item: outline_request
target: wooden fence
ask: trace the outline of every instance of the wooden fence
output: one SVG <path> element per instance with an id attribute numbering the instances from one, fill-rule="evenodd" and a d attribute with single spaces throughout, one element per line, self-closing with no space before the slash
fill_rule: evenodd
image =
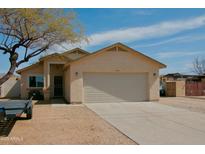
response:
<path id="1" fill-rule="evenodd" d="M 205 96 L 205 83 L 203 82 L 186 82 L 186 89 L 185 87 L 186 91 L 185 89 L 186 96 Z"/>

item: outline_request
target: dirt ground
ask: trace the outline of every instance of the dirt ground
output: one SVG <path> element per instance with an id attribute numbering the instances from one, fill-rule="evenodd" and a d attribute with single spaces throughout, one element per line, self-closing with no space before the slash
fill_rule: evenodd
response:
<path id="1" fill-rule="evenodd" d="M 20 120 L 8 122 L 7 124 L 1 123 L 0 126 L 1 135 L 0 136 L 0 144 L 137 144 L 98 116 L 93 112 L 83 105 L 64 105 L 60 104 L 58 105 L 34 105 L 33 112 L 33 120 Z"/>
<path id="2" fill-rule="evenodd" d="M 205 97 L 203 96 L 196 96 L 194 97 L 161 97 L 159 102 L 155 102 L 158 103 L 159 103 L 175 107 L 177 107 L 185 109 L 196 112 L 205 113 Z"/>

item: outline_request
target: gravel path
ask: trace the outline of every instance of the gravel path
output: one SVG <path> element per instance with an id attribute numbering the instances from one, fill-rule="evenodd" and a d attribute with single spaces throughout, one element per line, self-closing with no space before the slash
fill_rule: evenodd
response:
<path id="1" fill-rule="evenodd" d="M 2 137 L 2 133 L 4 135 L 10 131 L 3 133 L 2 127 L 3 127 L 1 122 L 0 127 L 1 135 L 0 140 L 0 144 L 137 144 L 98 116 L 93 112 L 83 105 L 34 105 L 33 114 L 33 120 L 18 120 L 10 124 L 11 130 L 7 137 Z"/>

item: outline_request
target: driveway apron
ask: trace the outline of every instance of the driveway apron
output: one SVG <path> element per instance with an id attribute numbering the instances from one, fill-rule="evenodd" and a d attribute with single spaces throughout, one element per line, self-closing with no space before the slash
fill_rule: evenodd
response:
<path id="1" fill-rule="evenodd" d="M 116 103 L 87 103 L 86 106 L 119 130 L 133 140 L 140 144 L 205 144 L 205 114 L 193 112 L 186 110 L 155 103 L 151 102 L 132 102 Z"/>

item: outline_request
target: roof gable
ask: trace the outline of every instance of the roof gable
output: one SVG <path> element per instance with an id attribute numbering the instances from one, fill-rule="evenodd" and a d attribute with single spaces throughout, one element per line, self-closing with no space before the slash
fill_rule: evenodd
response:
<path id="1" fill-rule="evenodd" d="M 60 57 L 65 60 L 72 60 L 62 54 L 56 53 L 54 53 L 43 57 L 39 59 L 39 61 L 43 61 L 50 58 L 56 57 Z"/>
<path id="2" fill-rule="evenodd" d="M 78 53 L 85 54 L 85 55 L 90 54 L 90 53 L 82 49 L 78 48 L 74 48 L 74 49 L 67 51 L 61 54 L 66 55 L 74 53 Z"/>
<path id="3" fill-rule="evenodd" d="M 73 49 L 63 53 L 61 54 L 73 60 L 75 60 L 87 55 L 89 54 L 91 54 L 86 51 L 79 48 L 74 48 L 76 49 Z"/>
<path id="4" fill-rule="evenodd" d="M 72 58 L 68 58 L 70 57 L 67 55 L 72 54 L 84 54 L 85 55 L 90 54 L 90 53 L 86 51 L 79 48 L 74 48 L 74 49 L 61 53 L 56 53 L 50 54 L 46 56 L 40 58 L 39 61 L 43 61 L 43 60 L 51 58 L 57 56 L 57 57 L 61 57 L 67 59 L 68 60 L 72 60 Z"/>
<path id="5" fill-rule="evenodd" d="M 31 65 L 18 70 L 16 72 L 20 74 L 23 71 L 25 71 L 29 69 L 32 69 L 34 65 L 35 66 L 39 64 L 39 63 L 44 61 L 47 60 L 57 57 L 55 58 L 61 58 L 61 59 L 66 61 L 69 62 L 73 60 L 80 58 L 78 57 L 83 57 L 81 56 L 76 56 L 76 58 L 72 58 L 75 56 L 66 56 L 70 54 L 75 54 L 82 53 L 84 55 L 90 54 L 88 52 L 79 48 L 75 48 L 75 49 L 70 50 L 66 52 L 59 54 L 61 53 L 56 53 L 50 54 L 46 56 L 40 58 L 39 61 L 34 64 Z"/>
<path id="6" fill-rule="evenodd" d="M 43 63 L 39 61 L 40 62 L 37 62 L 33 64 L 23 68 L 16 71 L 16 73 L 21 74 L 21 72 L 26 71 L 35 67 Z"/>
<path id="7" fill-rule="evenodd" d="M 159 66 L 159 68 L 165 68 L 166 66 L 167 65 L 163 64 L 156 60 L 143 54 L 142 53 L 131 48 L 121 43 L 116 43 L 114 44 L 99 50 L 90 54 L 80 58 L 76 60 L 71 62 L 72 63 L 67 64 L 66 66 L 68 65 L 79 61 L 90 57 L 93 56 L 97 55 L 103 52 L 116 51 L 116 52 L 121 51 L 126 52 L 130 52 L 135 55 L 142 58 L 143 59 L 145 59 L 149 61 L 149 62 Z"/>
<path id="8" fill-rule="evenodd" d="M 59 54 L 60 53 L 56 53 L 40 58 L 38 63 L 47 59 L 55 57 L 55 56 L 60 57 L 68 61 L 68 62 L 65 66 L 65 67 L 69 65 L 80 61 L 91 57 L 102 53 L 103 52 L 115 51 L 117 52 L 119 51 L 124 52 L 128 52 L 132 53 L 132 54 L 147 60 L 151 63 L 156 65 L 160 68 L 165 68 L 166 66 L 165 64 L 161 63 L 158 61 L 150 57 L 145 55 L 140 52 L 133 49 L 121 43 L 116 43 L 114 44 L 109 46 L 92 53 L 90 53 L 86 51 L 79 48 L 76 48 L 66 52 Z M 76 58 L 68 58 L 70 57 L 66 55 L 72 54 L 74 53 L 82 53 L 83 55 Z M 34 64 L 32 65 L 22 69 L 18 70 L 17 73 L 19 73 L 25 70 L 29 69 L 33 67 L 33 65 L 35 66 L 35 64 Z"/>
<path id="9" fill-rule="evenodd" d="M 44 57 L 40 58 L 38 62 L 35 63 L 23 68 L 16 71 L 18 74 L 21 74 L 21 72 L 26 71 L 30 69 L 32 69 L 40 64 L 44 64 L 43 63 L 45 60 L 49 60 L 53 58 L 58 59 L 60 58 L 60 60 L 65 61 L 67 62 L 72 61 L 72 60 L 65 56 L 57 53 L 53 53 L 55 54 L 51 54 Z"/>

